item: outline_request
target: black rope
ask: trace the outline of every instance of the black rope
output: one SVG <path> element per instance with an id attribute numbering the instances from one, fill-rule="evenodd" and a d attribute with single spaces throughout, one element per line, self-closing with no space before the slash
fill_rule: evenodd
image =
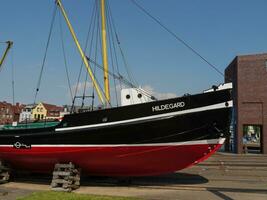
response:
<path id="1" fill-rule="evenodd" d="M 97 0 L 95 1 L 96 3 L 94 8 L 96 8 L 93 10 L 90 24 L 87 37 L 86 42 L 85 49 L 84 47 L 84 51 L 85 53 L 88 45 L 89 36 L 91 31 L 91 29 L 92 26 L 95 27 L 95 22 L 94 25 L 92 23 L 96 21 L 94 20 L 93 19 L 93 14 L 95 10 L 97 10 L 97 3 L 98 1 Z M 83 63 L 82 61 L 81 65 L 78 79 L 75 91 L 74 99 L 73 100 L 72 107 L 71 111 L 73 112 L 75 100 L 75 95 L 76 97 L 78 89 L 78 85 L 80 81 L 81 72 L 82 72 Z M 99 82 L 96 77 L 95 80 L 98 85 L 99 85 L 99 89 L 102 93 L 103 95 L 104 93 L 103 89 L 99 83 Z M 109 102 L 108 100 L 108 104 L 111 106 L 110 100 Z M 104 96 L 105 100 L 107 101 L 105 94 Z M 97 16 L 97 12 L 94 13 L 96 13 L 95 16 Z M 93 74 L 94 76 L 95 78 L 95 74 Z M 88 56 L 87 59 L 89 59 Z"/>
<path id="2" fill-rule="evenodd" d="M 205 62 L 211 67 L 218 73 L 224 77 L 224 74 L 214 65 L 210 62 L 203 56 L 198 52 L 184 40 L 182 39 L 176 34 L 172 31 L 166 26 L 158 19 L 151 14 L 143 7 L 139 4 L 138 4 L 136 0 L 130 0 L 131 2 L 143 12 L 157 23 L 171 35 L 177 40 L 180 42 L 190 50 L 201 59 Z"/>
<path id="3" fill-rule="evenodd" d="M 113 49 L 115 60 L 116 66 L 115 64 L 116 69 L 116 73 L 119 74 L 120 74 L 119 65 L 117 53 L 115 43 L 114 34 L 110 35 L 113 37 L 111 37 L 112 39 Z M 116 34 L 116 31 L 113 18 L 112 16 L 111 9 L 109 5 L 110 4 L 106 4 L 108 5 L 108 9 L 110 12 L 108 16 L 110 18 L 109 21 L 111 21 L 111 27 L 110 25 L 111 31 L 111 32 Z M 122 90 L 122 84 L 120 80 L 119 81 L 120 90 Z M 114 25 L 114 31 L 113 29 L 112 25 L 113 27 Z"/>
<path id="4" fill-rule="evenodd" d="M 88 77 L 88 73 L 86 73 L 86 78 L 85 79 L 83 93 L 82 97 L 82 101 L 81 108 L 83 108 L 86 95 L 86 90 Z"/>
<path id="5" fill-rule="evenodd" d="M 107 71 L 108 74 L 121 81 L 126 85 L 132 88 L 146 96 L 150 98 L 153 98 L 155 100 L 157 99 L 154 97 L 146 91 L 143 90 L 139 88 L 130 81 L 126 79 L 126 78 L 121 75 L 117 75 L 112 73 L 113 72 Z M 104 67 L 97 63 L 96 61 L 91 59 L 87 57 L 88 61 L 91 63 L 96 64 L 94 65 L 100 69 L 105 72 L 105 71 Z"/>
<path id="6" fill-rule="evenodd" d="M 113 32 L 111 26 L 110 18 L 109 15 L 111 12 L 110 8 L 107 6 L 106 12 L 106 16 L 108 16 L 107 19 L 107 26 L 108 26 L 107 30 L 109 42 L 110 55 L 111 61 L 112 73 L 115 74 L 114 65 L 114 61 L 113 57 L 114 57 L 112 50 L 112 46 L 114 47 L 115 44 L 114 43 L 113 39 L 112 35 L 113 37 Z M 119 106 L 118 99 L 118 93 L 116 89 L 116 80 L 114 76 L 113 77 L 113 81 L 115 93 L 116 103 L 117 107 Z"/>
<path id="7" fill-rule="evenodd" d="M 15 85 L 14 70 L 15 72 L 14 65 L 14 50 L 12 50 L 11 53 L 11 59 L 12 73 L 12 100 L 14 106 L 15 104 Z"/>
<path id="8" fill-rule="evenodd" d="M 73 100 L 73 96 L 71 86 L 70 80 L 68 67 L 67 63 L 66 54 L 65 48 L 63 35 L 62 22 L 60 15 L 59 17 L 60 31 L 61 39 L 61 43 L 63 55 L 64 61 L 65 70 L 67 78 L 68 85 L 70 93 L 71 99 L 72 100 Z"/>
<path id="9" fill-rule="evenodd" d="M 93 51 L 92 52 L 93 46 L 93 45 L 95 34 L 95 30 L 96 32 L 99 30 L 96 27 L 97 24 L 98 26 L 98 21 L 97 23 L 98 17 L 97 7 L 98 3 L 97 5 L 97 0 L 96 0 L 94 5 L 95 9 L 95 11 L 94 18 L 92 20 L 94 21 L 93 26 L 90 42 L 89 54 L 89 58 L 92 55 Z M 86 73 L 86 77 L 84 87 L 82 103 L 82 107 L 84 106 L 84 102 L 86 94 L 86 90 L 88 77 L 88 73 Z M 86 41 L 86 47 L 87 49 L 89 39 L 90 31 L 88 31 L 88 33 Z M 93 89 L 91 97 L 92 97 L 92 101 L 94 101 L 94 85 L 92 84 L 93 85 Z M 96 77 L 95 72 L 95 68 L 94 66 L 93 73 L 94 77 Z M 95 102 L 91 102 L 91 105 L 95 104 L 93 103 Z M 93 111 L 93 106 L 92 109 Z M 97 33 L 96 34 L 97 37 Z M 97 44 L 97 41 L 96 42 Z"/>
<path id="10" fill-rule="evenodd" d="M 55 5 L 52 18 L 50 26 L 50 28 L 47 42 L 45 52 L 42 63 L 40 74 L 38 80 L 37 86 L 36 88 L 36 92 L 34 98 L 34 104 L 36 103 L 36 99 L 40 88 L 42 76 L 43 72 L 46 59 L 47 55 L 47 53 L 50 42 L 53 28 L 56 14 L 57 10 L 57 6 L 55 3 Z"/>
<path id="11" fill-rule="evenodd" d="M 120 85 L 120 89 L 122 89 L 121 83 L 123 82 L 126 85 L 133 88 L 134 89 L 138 92 L 152 99 L 156 100 L 156 98 L 154 97 L 146 91 L 143 90 L 137 87 L 136 85 L 138 85 L 137 81 L 135 80 L 133 75 L 131 72 L 130 68 L 127 63 L 126 58 L 121 46 L 121 42 L 120 42 L 116 28 L 112 14 L 110 7 L 111 6 L 107 3 L 109 9 L 109 15 L 108 15 L 111 26 L 110 25 L 111 32 L 115 34 L 111 34 L 112 38 L 113 48 L 115 53 L 116 63 L 116 67 L 118 75 L 113 74 L 109 72 L 115 79 L 119 80 Z M 115 40 L 116 40 L 118 48 L 121 55 L 124 66 L 126 70 L 127 75 L 130 80 L 130 81 L 125 78 L 120 74 L 118 66 L 118 62 L 116 54 L 116 52 Z M 115 35 L 115 38 L 117 39 L 114 39 L 114 36 Z"/>
<path id="12" fill-rule="evenodd" d="M 80 84 L 81 75 L 83 67 L 84 64 L 82 60 L 81 59 L 81 63 L 80 67 L 77 81 L 76 85 L 73 99 L 72 103 L 72 107 L 71 112 L 73 112 L 74 111 L 75 101 L 76 98 L 75 98 L 78 92 L 79 82 Z M 92 25 L 94 28 L 94 25 L 93 24 L 96 13 L 96 4 L 92 9 L 92 13 L 90 22 L 87 35 L 86 41 L 84 49 L 84 53 L 86 51 L 88 43 L 89 37 L 91 31 Z"/>
<path id="13" fill-rule="evenodd" d="M 121 43 L 119 39 L 118 34 L 114 21 L 114 19 L 111 12 L 110 11 L 110 16 L 111 20 L 110 20 L 112 23 L 112 27 L 114 30 L 116 39 L 120 54 L 121 54 L 122 60 L 124 64 L 124 66 L 126 70 L 127 75 L 131 82 L 132 81 L 135 85 L 139 85 L 135 79 L 134 78 L 133 74 L 130 69 L 130 68 L 127 63 L 127 59 L 126 58 L 123 50 L 121 46 Z"/>
<path id="14" fill-rule="evenodd" d="M 137 91 L 148 97 L 153 99 L 156 100 L 156 98 L 154 97 L 146 91 L 143 90 L 139 88 L 130 80 L 130 81 L 128 80 L 119 73 L 116 76 L 116 74 L 109 71 L 110 70 L 105 70 L 104 67 L 97 63 L 96 60 L 97 60 L 95 56 L 95 60 L 93 60 L 87 57 L 87 58 L 90 63 L 96 65 L 94 66 L 100 69 L 104 72 L 107 71 L 108 74 L 112 76 L 116 79 L 121 83 L 125 83 L 123 84 L 131 87 Z M 112 22 L 113 22 L 114 33 L 116 34 L 116 29 L 113 20 L 109 20 Z M 101 46 L 101 41 L 99 37 L 99 42 Z M 111 12 L 109 16 L 112 18 Z M 120 42 L 118 41 L 118 47 L 120 44 Z M 99 26 L 98 30 L 100 30 L 100 25 L 97 26 Z M 103 90 L 100 86 L 100 88 L 103 93 Z M 118 39 L 117 35 L 116 35 L 117 39 L 117 41 Z M 98 25 L 100 23 L 99 21 Z M 109 103 L 110 105 L 110 102 Z"/>
<path id="15" fill-rule="evenodd" d="M 99 21 L 100 15 L 99 17 L 99 12 L 95 13 L 98 14 L 95 16 L 97 16 L 96 20 L 97 20 L 96 24 L 97 24 L 96 32 L 95 47 L 95 53 L 94 57 L 96 61 L 97 59 L 98 53 L 97 55 L 98 50 L 98 46 L 100 31 L 100 27 L 99 23 L 100 19 Z M 95 88 L 93 84 L 92 93 L 92 99 L 91 104 L 92 110 L 94 109 L 95 93 Z M 94 69 L 93 70 L 94 76 L 96 76 L 96 65 L 94 65 Z M 95 0 L 95 4 L 97 7 L 98 3 L 97 1 L 99 0 Z"/>

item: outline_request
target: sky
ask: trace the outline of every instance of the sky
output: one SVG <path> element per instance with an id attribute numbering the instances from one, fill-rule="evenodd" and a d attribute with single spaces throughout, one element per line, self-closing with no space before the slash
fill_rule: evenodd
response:
<path id="1" fill-rule="evenodd" d="M 166 26 L 191 46 L 222 72 L 237 55 L 261 53 L 267 52 L 267 27 L 266 23 L 267 15 L 267 0 L 223 0 L 136 0 Z M 115 25 L 125 57 L 133 75 L 139 86 L 143 87 L 161 98 L 179 96 L 188 93 L 192 94 L 201 92 L 212 86 L 223 82 L 224 78 L 158 25 L 132 4 L 130 0 L 109 0 Z M 15 101 L 23 103 L 33 103 L 35 91 L 43 59 L 54 6 L 54 0 L 0 0 L 0 42 L 12 40 L 14 45 L 5 62 L 3 68 L 0 72 L 0 101 L 7 101 L 12 102 L 12 65 L 14 68 L 15 92 Z M 36 100 L 60 105 L 70 104 L 71 100 L 64 65 L 59 25 L 60 17 L 57 15 L 52 34 L 51 42 L 49 46 L 40 89 Z M 94 0 L 62 0 L 81 45 L 84 46 L 91 17 Z M 63 34 L 71 85 L 72 89 L 76 84 L 81 63 L 78 52 L 63 21 Z M 5 48 L 5 44 L 0 44 L 0 56 Z M 85 82 L 84 75 L 79 85 Z M 112 90 L 118 86 L 111 85 Z M 98 81 L 103 82 L 101 76 Z M 90 87 L 87 94 L 91 93 Z"/>

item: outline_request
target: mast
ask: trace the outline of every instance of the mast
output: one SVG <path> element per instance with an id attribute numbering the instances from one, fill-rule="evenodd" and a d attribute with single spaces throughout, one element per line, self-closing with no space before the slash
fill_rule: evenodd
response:
<path id="1" fill-rule="evenodd" d="M 8 53 L 8 52 L 12 46 L 13 44 L 13 42 L 12 41 L 8 41 L 6 42 L 7 46 L 6 49 L 1 59 L 0 60 L 0 70 L 1 68 L 1 67 Z"/>
<path id="2" fill-rule="evenodd" d="M 108 64 L 107 46 L 106 29 L 106 22 L 105 5 L 105 0 L 100 0 L 101 8 L 101 15 L 102 39 L 102 56 L 104 71 L 104 88 L 106 100 L 107 102 L 105 103 L 109 103 L 110 101 L 110 90 L 109 81 Z"/>
<path id="3" fill-rule="evenodd" d="M 102 104 L 106 104 L 108 103 L 104 101 L 100 88 L 95 78 L 88 61 L 80 45 L 76 35 L 72 26 L 69 20 L 65 10 L 61 2 L 61 0 L 56 0 L 56 2 L 60 9 L 63 15 L 69 29 L 75 43 L 77 47 L 81 57 L 85 65 L 89 75 L 90 76 L 97 93 L 100 100 Z"/>

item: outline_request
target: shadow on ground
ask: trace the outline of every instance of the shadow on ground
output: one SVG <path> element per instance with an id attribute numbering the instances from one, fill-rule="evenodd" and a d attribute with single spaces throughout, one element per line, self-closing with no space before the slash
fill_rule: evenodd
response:
<path id="1" fill-rule="evenodd" d="M 113 186 L 111 185 L 118 186 L 162 186 L 173 185 L 177 185 L 182 184 L 180 185 L 191 184 L 189 185 L 196 184 L 201 184 L 206 183 L 209 181 L 207 179 L 199 175 L 194 174 L 182 173 L 172 173 L 174 174 L 170 174 L 161 176 L 138 177 L 119 178 L 101 177 L 91 177 L 87 176 L 82 178 L 81 183 L 84 186 Z"/>
<path id="2" fill-rule="evenodd" d="M 106 177 L 84 176 L 81 179 L 81 186 L 117 186 L 115 187 L 122 186 L 166 186 L 171 185 L 200 184 L 207 183 L 208 179 L 196 174 L 182 173 L 175 173 L 161 176 L 138 177 L 118 178 Z M 30 173 L 25 173 L 21 174 L 17 174 L 13 177 L 13 181 L 18 182 L 24 183 L 41 184 L 50 185 L 52 178 L 52 176 L 42 174 Z"/>

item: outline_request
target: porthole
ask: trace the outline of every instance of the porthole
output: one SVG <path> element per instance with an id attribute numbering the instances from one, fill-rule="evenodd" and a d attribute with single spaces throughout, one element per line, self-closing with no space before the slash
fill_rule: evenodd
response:
<path id="1" fill-rule="evenodd" d="M 138 98 L 142 98 L 142 94 L 139 93 L 137 96 Z"/>
<path id="2" fill-rule="evenodd" d="M 126 99 L 130 99 L 130 95 L 128 93 L 126 96 Z"/>
<path id="3" fill-rule="evenodd" d="M 103 119 L 102 117 L 102 122 L 107 122 L 108 120 L 107 116 L 106 118 L 105 116 Z"/>

